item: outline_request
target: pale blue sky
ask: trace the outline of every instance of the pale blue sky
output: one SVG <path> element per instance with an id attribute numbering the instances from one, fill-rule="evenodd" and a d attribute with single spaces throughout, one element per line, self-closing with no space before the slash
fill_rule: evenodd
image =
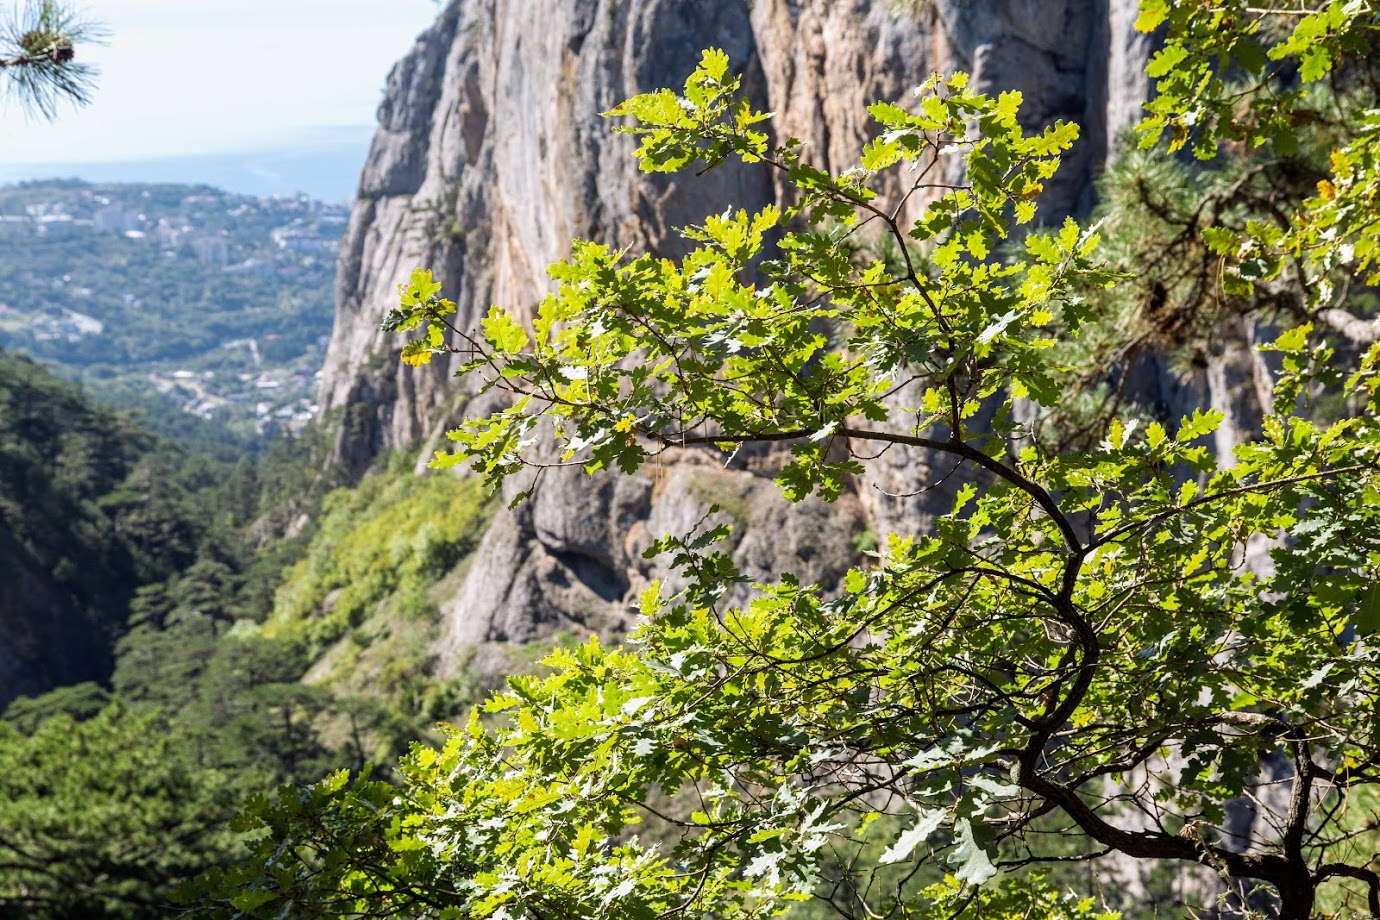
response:
<path id="1" fill-rule="evenodd" d="M 65 110 L 55 124 L 39 123 L 11 106 L 0 109 L 0 167 L 45 162 L 107 162 L 286 147 L 324 127 L 372 125 L 388 70 L 439 12 L 435 0 L 75 0 L 90 16 L 110 29 L 109 45 L 78 50 L 103 71 L 93 104 L 79 111 Z M 17 0 L 0 0 L 0 5 L 11 7 Z"/>

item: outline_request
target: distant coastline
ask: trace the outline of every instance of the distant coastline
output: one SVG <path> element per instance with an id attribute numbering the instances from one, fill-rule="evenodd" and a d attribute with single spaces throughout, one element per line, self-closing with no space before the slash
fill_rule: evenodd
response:
<path id="1" fill-rule="evenodd" d="M 342 203 L 353 198 L 375 128 L 362 125 L 315 129 L 276 148 L 138 160 L 101 162 L 0 163 L 0 185 L 59 179 L 78 179 L 95 182 L 202 184 L 240 194 L 259 196 L 290 196 L 301 192 L 321 202 Z"/>

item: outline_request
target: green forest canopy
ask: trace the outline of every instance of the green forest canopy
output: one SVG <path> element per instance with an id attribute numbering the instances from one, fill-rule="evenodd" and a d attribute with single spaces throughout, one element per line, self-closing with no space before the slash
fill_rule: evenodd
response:
<path id="1" fill-rule="evenodd" d="M 424 662 L 403 640 L 425 647 L 436 619 L 425 593 L 437 569 L 470 549 L 468 511 L 478 516 L 483 502 L 477 482 L 437 476 L 414 491 L 411 462 L 380 472 L 359 489 L 319 496 L 332 483 L 312 442 L 277 437 L 257 455 L 224 457 L 221 443 L 175 443 L 154 437 L 126 416 L 101 407 L 27 357 L 0 352 L 0 829 L 0 917 L 165 918 L 178 885 L 212 866 L 233 864 L 243 850 L 229 823 L 246 798 L 285 783 L 308 783 L 340 767 L 390 761 L 433 720 L 475 695 L 460 684 L 429 695 Z M 304 684 L 304 675 L 320 654 L 311 637 L 291 634 L 292 605 L 336 576 L 337 566 L 351 574 L 375 575 L 365 600 L 380 604 L 379 629 L 392 635 L 366 649 L 369 656 L 388 655 L 387 667 L 354 685 Z M 378 541 L 354 544 L 340 535 L 419 523 L 428 534 L 378 558 Z M 252 535 L 280 535 L 291 521 L 322 506 L 319 529 L 256 547 Z M 277 634 L 261 625 L 275 615 L 288 626 Z"/>

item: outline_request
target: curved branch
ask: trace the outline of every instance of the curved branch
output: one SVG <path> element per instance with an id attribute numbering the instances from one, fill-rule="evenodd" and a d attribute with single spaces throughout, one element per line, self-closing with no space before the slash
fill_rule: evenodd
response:
<path id="1" fill-rule="evenodd" d="M 1368 887 L 1368 907 L 1373 918 L 1380 918 L 1380 875 L 1370 869 L 1339 863 L 1333 863 L 1321 867 L 1313 877 L 1318 884 L 1329 878 L 1342 877 L 1359 880 L 1366 883 Z"/>
<path id="2" fill-rule="evenodd" d="M 1380 339 L 1380 319 L 1364 320 L 1345 310 L 1337 308 L 1327 308 L 1318 312 L 1317 317 L 1330 328 L 1349 340 L 1353 345 L 1368 346 Z"/>
<path id="3" fill-rule="evenodd" d="M 1049 492 L 1014 468 L 957 439 L 944 440 L 904 434 L 840 426 L 835 433 L 853 440 L 873 441 L 925 448 L 967 459 L 1030 496 L 1056 525 L 1071 553 L 1081 555 L 1085 549 L 1070 521 Z M 816 433 L 803 429 L 776 432 L 711 435 L 675 438 L 649 433 L 658 441 L 669 446 L 681 446 L 728 443 L 780 442 L 807 439 Z"/>

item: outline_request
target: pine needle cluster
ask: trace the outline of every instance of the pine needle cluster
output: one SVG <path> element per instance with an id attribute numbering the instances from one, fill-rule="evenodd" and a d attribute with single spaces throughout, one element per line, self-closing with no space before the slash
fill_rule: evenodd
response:
<path id="1" fill-rule="evenodd" d="M 95 85 L 96 67 L 78 58 L 78 47 L 103 42 L 105 30 L 57 0 L 26 0 L 24 5 L 0 19 L 0 99 L 13 98 L 26 111 L 48 120 L 54 119 L 64 102 L 78 107 L 89 103 Z"/>

